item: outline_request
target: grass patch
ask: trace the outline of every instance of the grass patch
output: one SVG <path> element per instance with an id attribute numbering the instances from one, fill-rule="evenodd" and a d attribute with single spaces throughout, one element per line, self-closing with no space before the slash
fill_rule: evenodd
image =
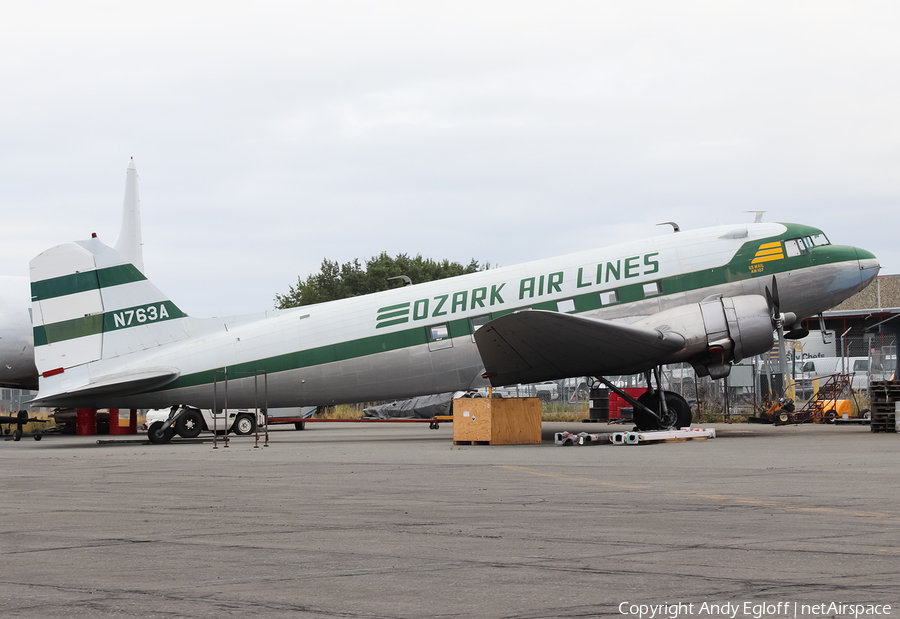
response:
<path id="1" fill-rule="evenodd" d="M 542 402 L 542 421 L 555 422 L 553 421 L 568 422 L 576 422 L 588 418 L 589 414 L 588 406 L 587 402 L 572 404 L 561 402 Z"/>
<path id="2" fill-rule="evenodd" d="M 360 419 L 364 417 L 363 409 L 370 404 L 343 404 L 341 405 L 319 407 L 312 417 L 319 419 Z"/>

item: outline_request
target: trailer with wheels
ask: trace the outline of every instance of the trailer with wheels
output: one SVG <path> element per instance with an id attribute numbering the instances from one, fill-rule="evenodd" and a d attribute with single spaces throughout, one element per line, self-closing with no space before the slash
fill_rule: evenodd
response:
<path id="1" fill-rule="evenodd" d="M 42 437 L 42 431 L 39 429 L 30 434 L 25 433 L 23 429 L 26 424 L 34 422 L 44 423 L 48 420 L 36 418 L 29 418 L 27 410 L 21 410 L 14 416 L 0 416 L 0 424 L 6 424 L 5 434 L 9 435 L 11 431 L 10 426 L 15 423 L 16 429 L 12 431 L 12 441 L 20 441 L 24 436 L 29 436 L 33 437 L 35 441 L 40 441 Z"/>
<path id="2" fill-rule="evenodd" d="M 202 409 L 181 405 L 166 409 L 152 410 L 147 412 L 147 420 L 144 426 L 148 433 L 149 440 L 154 443 L 166 443 L 176 436 L 187 439 L 196 438 L 203 432 L 232 433 L 239 436 L 247 436 L 255 433 L 258 428 L 265 426 L 266 421 L 264 413 L 243 409 L 231 409 L 214 411 L 210 409 Z"/>

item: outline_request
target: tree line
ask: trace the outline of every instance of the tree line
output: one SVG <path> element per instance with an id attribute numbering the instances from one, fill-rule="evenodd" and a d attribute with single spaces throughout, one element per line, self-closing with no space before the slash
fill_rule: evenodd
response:
<path id="1" fill-rule="evenodd" d="M 283 309 L 357 296 L 377 292 L 404 285 L 403 281 L 388 278 L 406 275 L 415 284 L 486 270 L 490 268 L 490 264 L 481 265 L 474 258 L 466 265 L 445 259 L 440 262 L 417 255 L 413 258 L 403 253 L 393 257 L 384 252 L 361 263 L 358 258 L 340 265 L 335 261 L 323 259 L 319 272 L 309 275 L 305 280 L 299 277 L 296 286 L 290 286 L 287 294 L 275 294 L 276 308 Z"/>

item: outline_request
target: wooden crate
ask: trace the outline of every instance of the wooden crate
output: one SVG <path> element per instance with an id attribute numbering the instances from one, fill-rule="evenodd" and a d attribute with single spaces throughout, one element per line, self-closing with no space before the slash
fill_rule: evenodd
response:
<path id="1" fill-rule="evenodd" d="M 460 398 L 453 401 L 453 444 L 541 444 L 541 402 L 539 398 Z"/>

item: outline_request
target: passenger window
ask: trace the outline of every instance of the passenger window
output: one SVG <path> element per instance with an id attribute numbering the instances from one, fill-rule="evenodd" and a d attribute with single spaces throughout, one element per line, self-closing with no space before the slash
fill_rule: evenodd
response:
<path id="1" fill-rule="evenodd" d="M 657 295 L 661 293 L 661 281 L 655 281 L 643 285 L 644 296 L 648 297 Z"/>
<path id="2" fill-rule="evenodd" d="M 619 299 L 618 290 L 612 290 L 599 293 L 602 306 L 618 303 Z"/>
<path id="3" fill-rule="evenodd" d="M 484 314 L 486 315 L 481 315 L 470 318 L 470 324 L 472 332 L 471 338 L 473 343 L 475 340 L 475 332 L 491 320 L 491 314 Z"/>
<path id="4" fill-rule="evenodd" d="M 426 328 L 428 332 L 428 344 L 429 350 L 434 351 L 453 347 L 453 342 L 449 335 L 448 325 L 445 322 L 444 324 L 434 325 Z"/>
<path id="5" fill-rule="evenodd" d="M 801 239 L 791 239 L 784 242 L 786 251 L 787 257 L 792 257 L 804 254 L 806 254 L 806 248 Z"/>
<path id="6" fill-rule="evenodd" d="M 486 324 L 491 320 L 491 314 L 484 314 L 486 315 L 475 316 L 470 319 L 473 333 Z"/>
<path id="7" fill-rule="evenodd" d="M 573 299 L 567 299 L 557 302 L 557 308 L 558 312 L 563 313 L 570 313 L 576 311 L 575 303 Z"/>

